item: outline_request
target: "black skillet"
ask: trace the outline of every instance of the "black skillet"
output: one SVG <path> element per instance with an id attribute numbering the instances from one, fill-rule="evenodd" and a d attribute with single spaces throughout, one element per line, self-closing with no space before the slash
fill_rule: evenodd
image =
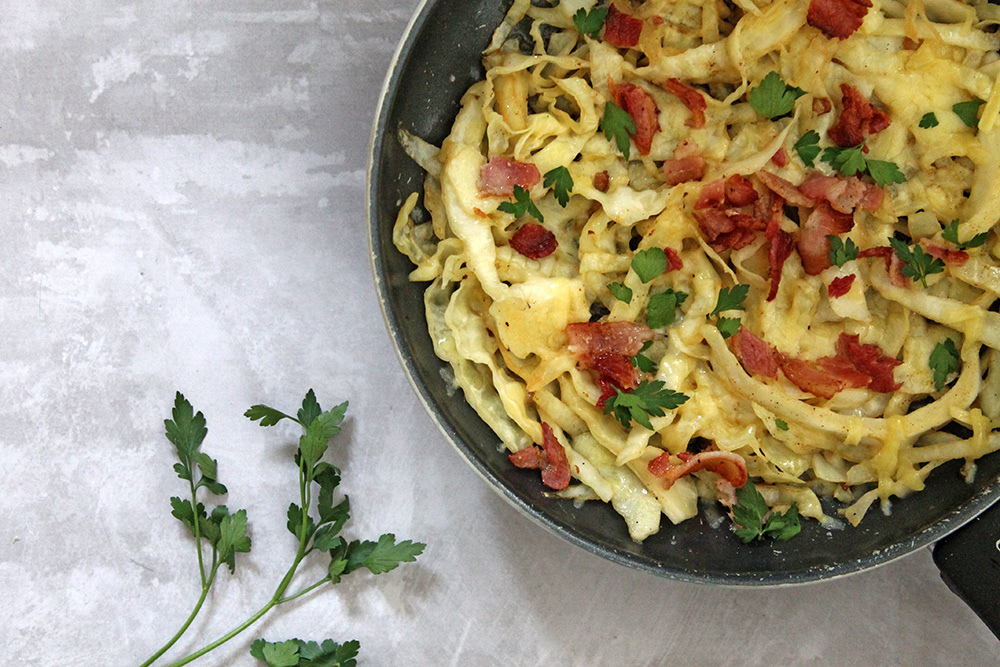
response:
<path id="1" fill-rule="evenodd" d="M 575 508 L 573 503 L 544 497 L 536 472 L 515 469 L 497 447 L 498 439 L 442 377 L 443 363 L 434 355 L 425 324 L 422 296 L 425 285 L 407 281 L 412 265 L 392 246 L 391 231 L 398 209 L 410 192 L 422 192 L 423 173 L 405 153 L 396 137 L 400 127 L 439 146 L 449 130 L 463 92 L 483 75 L 479 57 L 510 4 L 509 0 L 426 0 L 419 8 L 401 42 L 385 83 L 375 127 L 369 167 L 369 232 L 375 280 L 387 325 L 405 370 L 423 403 L 450 442 L 503 497 L 528 516 L 571 542 L 612 561 L 676 580 L 703 583 L 756 586 L 801 583 L 841 576 L 880 565 L 937 542 L 933 554 L 945 580 L 1000 636 L 1000 504 L 986 511 L 1000 495 L 1000 452 L 980 459 L 974 483 L 963 482 L 957 462 L 940 467 L 929 477 L 925 491 L 893 503 L 891 515 L 872 509 L 859 527 L 829 531 L 808 520 L 801 534 L 789 542 L 744 545 L 725 524 L 714 529 L 703 516 L 673 527 L 667 521 L 658 533 L 639 544 L 631 540 L 620 517 L 608 505 L 594 502 Z"/>

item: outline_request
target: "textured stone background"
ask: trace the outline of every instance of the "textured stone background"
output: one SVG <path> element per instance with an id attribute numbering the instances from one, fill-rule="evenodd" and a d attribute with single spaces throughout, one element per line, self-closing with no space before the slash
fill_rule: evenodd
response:
<path id="1" fill-rule="evenodd" d="M 384 73 L 417 0 L 0 0 L 0 350 L 0 662 L 6 665 L 136 665 L 175 630 L 197 597 L 193 547 L 169 512 L 168 498 L 183 491 L 161 426 L 178 389 L 209 419 L 205 450 L 218 459 L 230 506 L 248 509 L 255 546 L 233 577 L 223 573 L 198 625 L 171 654 L 200 647 L 263 604 L 294 554 L 283 513 L 297 491 L 288 429 L 262 430 L 241 417 L 248 405 L 263 402 L 292 411 L 310 386 L 327 406 L 350 399 L 349 421 L 330 458 L 343 468 L 355 515 L 348 532 L 365 538 L 389 531 L 430 544 L 418 563 L 377 578 L 358 573 L 336 588 L 300 601 L 218 652 L 204 664 L 248 665 L 251 638 L 359 639 L 367 665 L 495 665 L 990 664 L 998 654 L 997 640 L 942 583 L 927 551 L 846 579 L 792 589 L 740 590 L 671 583 L 606 562 L 543 532 L 496 496 L 441 438 L 400 371 L 379 313 L 367 258 L 364 180 L 370 129 Z"/>

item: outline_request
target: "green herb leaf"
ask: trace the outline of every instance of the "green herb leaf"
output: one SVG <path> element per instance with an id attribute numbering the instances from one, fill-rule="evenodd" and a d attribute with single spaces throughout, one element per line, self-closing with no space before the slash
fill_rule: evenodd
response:
<path id="1" fill-rule="evenodd" d="M 711 314 L 713 315 L 730 310 L 743 310 L 742 304 L 748 295 L 749 289 L 749 284 L 737 284 L 731 288 L 727 287 L 723 287 L 720 291 L 717 304 Z"/>
<path id="2" fill-rule="evenodd" d="M 988 238 L 988 232 L 977 234 L 967 241 L 963 242 L 959 241 L 959 221 L 955 218 L 942 232 L 942 237 L 947 241 L 957 246 L 960 251 L 983 246 Z"/>
<path id="3" fill-rule="evenodd" d="M 929 365 L 933 372 L 933 377 L 936 390 L 940 392 L 945 386 L 950 375 L 959 371 L 961 367 L 959 354 L 953 339 L 948 338 L 936 345 L 929 358 Z"/>
<path id="4" fill-rule="evenodd" d="M 772 511 L 764 525 L 763 534 L 771 537 L 780 541 L 786 541 L 797 535 L 801 530 L 797 506 L 794 502 L 785 513 L 780 513 Z"/>
<path id="5" fill-rule="evenodd" d="M 784 420 L 779 418 L 775 418 L 775 425 L 779 430 L 786 431 L 789 429 L 789 424 Z"/>
<path id="6" fill-rule="evenodd" d="M 823 150 L 821 159 L 829 164 L 837 171 L 846 176 L 853 176 L 860 173 L 865 173 L 867 164 L 863 152 L 863 144 L 858 146 L 850 148 L 842 148 L 834 146 L 828 147 Z"/>
<path id="7" fill-rule="evenodd" d="M 677 308 L 688 298 L 688 294 L 668 288 L 666 291 L 650 296 L 647 305 L 647 324 L 650 328 L 655 329 L 670 325 L 675 321 Z"/>
<path id="8" fill-rule="evenodd" d="M 763 497 L 752 482 L 736 490 L 738 503 L 733 507 L 734 522 L 739 526 L 735 532 L 746 544 L 756 539 L 769 536 L 782 541 L 790 539 L 799 533 L 801 529 L 797 507 L 794 503 L 786 513 L 779 513 L 770 511 Z"/>
<path id="9" fill-rule="evenodd" d="M 604 413 L 613 415 L 625 429 L 629 429 L 633 420 L 650 430 L 654 430 L 650 421 L 650 416 L 663 416 L 666 410 L 675 409 L 687 401 L 689 397 L 683 393 L 664 388 L 665 383 L 659 380 L 649 381 L 643 380 L 639 385 L 629 392 L 625 392 L 615 387 L 616 395 L 606 399 Z"/>
<path id="10" fill-rule="evenodd" d="M 797 99 L 805 94 L 805 90 L 787 85 L 776 71 L 772 71 L 767 74 L 759 85 L 751 90 L 748 96 L 748 100 L 752 108 L 760 115 L 766 118 L 772 119 L 782 116 L 791 112 Z"/>
<path id="11" fill-rule="evenodd" d="M 568 203 L 574 184 L 572 177 L 568 169 L 564 166 L 559 166 L 547 172 L 543 178 L 543 185 L 546 187 L 552 187 L 555 198 L 562 207 L 565 207 Z"/>
<path id="12" fill-rule="evenodd" d="M 330 439 L 340 432 L 340 425 L 344 418 L 348 403 L 344 402 L 329 411 L 319 413 L 314 416 L 310 415 L 310 421 L 305 429 L 305 433 L 300 437 L 299 446 L 299 453 L 304 469 L 311 471 L 316 464 L 326 451 Z"/>
<path id="13" fill-rule="evenodd" d="M 300 664 L 304 667 L 356 667 L 356 660 L 360 647 L 360 643 L 354 640 L 340 644 L 328 639 L 319 644 L 313 641 L 307 642 L 299 640 L 299 652 L 301 660 Z"/>
<path id="14" fill-rule="evenodd" d="M 737 334 L 741 326 L 741 319 L 737 318 L 721 317 L 717 322 L 717 327 L 724 339 L 727 339 Z"/>
<path id="15" fill-rule="evenodd" d="M 952 108 L 953 112 L 961 119 L 964 124 L 971 128 L 978 128 L 979 120 L 978 115 L 980 107 L 985 104 L 985 100 L 978 99 L 955 104 Z"/>
<path id="16" fill-rule="evenodd" d="M 885 187 L 890 184 L 907 182 L 905 176 L 894 162 L 880 160 L 866 159 L 866 167 L 868 173 L 879 187 Z"/>
<path id="17" fill-rule="evenodd" d="M 636 125 L 630 114 L 619 107 L 613 102 L 609 101 L 605 105 L 604 110 L 600 124 L 600 128 L 604 133 L 608 141 L 613 141 L 627 161 L 630 157 L 630 136 L 634 136 L 637 132 Z"/>
<path id="18" fill-rule="evenodd" d="M 408 540 L 396 543 L 394 534 L 383 534 L 377 542 L 365 541 L 353 541 L 348 545 L 346 557 L 347 563 L 346 574 L 365 566 L 373 574 L 380 574 L 391 571 L 403 562 L 412 562 L 422 552 L 426 545 L 421 543 L 416 543 Z"/>
<path id="19" fill-rule="evenodd" d="M 632 365 L 642 372 L 649 373 L 654 373 L 657 368 L 656 364 L 650 359 L 643 354 L 652 344 L 652 340 L 646 340 L 638 353 L 630 358 Z"/>
<path id="20" fill-rule="evenodd" d="M 633 292 L 631 289 L 620 282 L 614 282 L 607 285 L 614 298 L 627 304 L 630 303 L 633 296 Z"/>
<path id="21" fill-rule="evenodd" d="M 820 136 L 815 130 L 809 130 L 799 138 L 793 146 L 805 165 L 811 168 L 815 166 L 815 160 L 819 155 L 821 150 L 818 144 Z"/>
<path id="22" fill-rule="evenodd" d="M 262 639 L 257 639 L 251 645 L 250 652 L 251 656 L 265 661 L 268 667 L 295 667 L 299 665 L 299 647 L 298 640 L 289 640 L 282 642 L 268 642 Z"/>
<path id="23" fill-rule="evenodd" d="M 171 420 L 164 420 L 166 438 L 175 446 L 181 464 L 188 470 L 188 476 L 184 479 L 190 479 L 190 471 L 194 464 L 195 454 L 202 444 L 207 434 L 205 418 L 201 412 L 194 413 L 193 407 L 181 393 L 177 391 Z"/>
<path id="24" fill-rule="evenodd" d="M 295 418 L 269 407 L 264 405 L 254 405 L 245 412 L 244 416 L 248 418 L 252 421 L 260 421 L 260 426 L 265 427 L 273 426 L 285 418 L 293 421 L 297 421 Z"/>
<path id="25" fill-rule="evenodd" d="M 531 199 L 530 194 L 526 189 L 518 185 L 514 185 L 514 202 L 505 201 L 499 204 L 498 210 L 511 214 L 518 217 L 528 214 L 535 218 L 540 222 L 544 221 L 543 215 Z"/>
<path id="26" fill-rule="evenodd" d="M 846 262 L 854 260 L 858 257 L 859 249 L 849 237 L 845 241 L 835 235 L 828 235 L 827 238 L 829 240 L 831 248 L 829 254 L 830 262 L 838 267 L 842 267 Z"/>
<path id="27" fill-rule="evenodd" d="M 943 272 L 945 267 L 944 261 L 925 252 L 920 245 L 909 246 L 904 242 L 895 238 L 889 238 L 889 242 L 896 254 L 903 262 L 901 271 L 904 276 L 909 277 L 915 282 L 919 280 L 923 286 L 927 287 L 926 278 L 930 275 Z"/>
<path id="28" fill-rule="evenodd" d="M 919 127 L 924 129 L 928 129 L 936 127 L 940 124 L 935 113 L 929 112 L 922 116 L 919 122 Z"/>
<path id="29" fill-rule="evenodd" d="M 664 249 L 657 247 L 651 247 L 637 252 L 632 259 L 631 266 L 632 269 L 643 283 L 648 283 L 665 272 L 668 267 L 668 262 Z"/>
<path id="30" fill-rule="evenodd" d="M 593 37 L 600 31 L 605 21 L 608 11 L 608 7 L 596 7 L 589 12 L 582 8 L 575 13 L 573 17 L 574 23 L 581 34 Z"/>
<path id="31" fill-rule="evenodd" d="M 234 514 L 227 514 L 222 517 L 219 523 L 219 533 L 218 546 L 219 560 L 227 566 L 232 574 L 235 569 L 235 553 L 248 553 L 251 548 L 251 539 L 246 535 L 247 525 L 247 516 L 246 511 L 241 509 Z"/>
<path id="32" fill-rule="evenodd" d="M 316 529 L 315 520 L 310 516 L 304 515 L 301 507 L 295 503 L 291 503 L 287 511 L 287 520 L 286 527 L 300 542 L 308 542 L 312 537 Z"/>

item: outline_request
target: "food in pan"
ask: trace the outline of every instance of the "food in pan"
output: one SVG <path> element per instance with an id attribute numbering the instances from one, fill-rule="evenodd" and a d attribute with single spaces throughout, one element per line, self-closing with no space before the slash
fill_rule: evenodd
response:
<path id="1" fill-rule="evenodd" d="M 961 473 L 971 479 L 977 458 L 1000 448 L 1000 261 L 995 227 L 1000 217 L 1000 8 L 978 0 L 684 0 L 532 2 L 515 0 L 483 58 L 487 76 L 467 90 L 450 134 L 439 148 L 401 131 L 408 152 L 427 172 L 421 208 L 416 192 L 401 206 L 393 242 L 417 266 L 409 278 L 430 283 L 424 294 L 429 335 L 464 397 L 498 436 L 513 465 L 541 470 L 541 483 L 566 500 L 610 502 L 638 542 L 657 532 L 663 516 L 675 524 L 697 515 L 699 500 L 729 507 L 745 541 L 767 533 L 787 538 L 799 514 L 830 526 L 859 523 L 874 504 L 890 512 L 892 500 L 921 490 L 928 475 L 945 461 L 962 460 Z M 825 511 L 820 499 L 831 497 L 838 509 Z"/>

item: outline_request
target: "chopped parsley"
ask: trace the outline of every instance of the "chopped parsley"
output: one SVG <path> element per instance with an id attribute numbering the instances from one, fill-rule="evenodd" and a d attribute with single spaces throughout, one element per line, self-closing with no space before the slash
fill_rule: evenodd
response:
<path id="1" fill-rule="evenodd" d="M 608 141 L 613 141 L 627 161 L 630 157 L 630 136 L 634 136 L 637 131 L 636 125 L 630 114 L 619 107 L 613 102 L 609 101 L 605 105 L 603 114 L 600 124 L 600 128 L 604 133 Z"/>
<path id="2" fill-rule="evenodd" d="M 929 112 L 922 116 L 919 122 L 919 127 L 924 129 L 928 129 L 936 127 L 940 124 L 935 113 Z"/>
<path id="3" fill-rule="evenodd" d="M 976 99 L 955 104 L 952 108 L 953 112 L 962 120 L 964 124 L 971 128 L 978 128 L 979 120 L 978 115 L 980 107 L 985 103 L 984 100 Z"/>
<path id="4" fill-rule="evenodd" d="M 832 146 L 825 148 L 822 152 L 822 160 L 827 163 L 844 176 L 852 176 L 865 173 L 869 174 L 879 187 L 884 187 L 892 183 L 902 183 L 907 180 L 894 162 L 870 159 L 864 156 L 865 143 L 858 146 L 847 148 Z"/>
<path id="5" fill-rule="evenodd" d="M 574 185 L 572 177 L 568 169 L 564 166 L 559 166 L 545 173 L 542 181 L 545 187 L 552 187 L 555 198 L 560 205 L 565 208 L 568 203 L 570 192 L 572 192 Z"/>
<path id="6" fill-rule="evenodd" d="M 771 510 L 754 484 L 751 482 L 736 490 L 738 502 L 733 507 L 733 520 L 739 526 L 734 532 L 746 543 L 768 536 L 781 541 L 789 540 L 801 531 L 797 507 L 794 503 L 785 513 L 778 513 Z"/>
<path id="7" fill-rule="evenodd" d="M 847 262 L 857 258 L 859 253 L 859 249 L 849 237 L 846 241 L 842 240 L 836 235 L 828 235 L 827 238 L 829 240 L 831 248 L 829 254 L 830 262 L 838 267 L 842 267 Z"/>
<path id="8" fill-rule="evenodd" d="M 786 431 L 789 429 L 789 424 L 784 420 L 779 418 L 775 418 L 775 425 L 779 430 Z"/>
<path id="9" fill-rule="evenodd" d="M 814 130 L 810 130 L 802 135 L 797 142 L 793 146 L 805 165 L 811 168 L 815 166 L 815 159 L 819 156 L 821 149 L 819 146 L 820 135 Z"/>
<path id="10" fill-rule="evenodd" d="M 737 318 L 721 317 L 717 323 L 717 327 L 724 339 L 728 339 L 738 333 L 741 326 L 741 319 Z"/>
<path id="11" fill-rule="evenodd" d="M 748 95 L 748 101 L 753 109 L 761 116 L 770 119 L 778 118 L 791 112 L 797 99 L 805 94 L 804 90 L 787 84 L 776 71 L 771 71 L 764 78 L 759 85 L 751 90 Z"/>
<path id="12" fill-rule="evenodd" d="M 627 304 L 631 302 L 633 295 L 632 289 L 619 282 L 608 283 L 607 286 L 614 298 Z"/>
<path id="13" fill-rule="evenodd" d="M 985 232 L 977 234 L 967 241 L 963 242 L 959 241 L 959 236 L 958 232 L 959 222 L 956 218 L 942 231 L 942 238 L 947 241 L 953 244 L 960 250 L 965 250 L 983 246 L 989 235 Z"/>
<path id="14" fill-rule="evenodd" d="M 574 23 L 581 34 L 587 35 L 593 37 L 600 31 L 605 21 L 608 11 L 608 7 L 597 7 L 588 12 L 582 8 L 577 11 L 573 17 Z"/>
<path id="15" fill-rule="evenodd" d="M 943 260 L 930 255 L 918 244 L 911 247 L 901 240 L 894 238 L 889 238 L 889 242 L 896 254 L 903 262 L 901 271 L 904 276 L 911 278 L 914 282 L 920 281 L 923 287 L 927 287 L 926 278 L 930 275 L 943 272 L 945 267 Z"/>
<path id="16" fill-rule="evenodd" d="M 937 391 L 941 391 L 945 386 L 950 375 L 959 371 L 961 366 L 959 354 L 953 339 L 948 338 L 935 346 L 929 358 L 929 365 L 933 373 L 934 386 Z"/>
<path id="17" fill-rule="evenodd" d="M 640 371 L 648 373 L 654 373 L 656 370 L 656 364 L 648 357 L 643 354 L 645 352 L 652 346 L 652 340 L 646 340 L 643 344 L 638 353 L 630 358 L 632 365 Z"/>
<path id="18" fill-rule="evenodd" d="M 515 201 L 502 202 L 498 207 L 499 210 L 513 215 L 518 218 L 528 213 L 540 222 L 544 221 L 543 215 L 531 199 L 530 194 L 526 189 L 518 185 L 514 185 L 514 197 Z"/>
<path id="19" fill-rule="evenodd" d="M 629 429 L 633 420 L 649 430 L 654 430 L 650 420 L 650 416 L 663 416 L 666 410 L 675 409 L 687 401 L 689 397 L 683 393 L 664 388 L 665 382 L 658 380 L 648 381 L 644 380 L 634 389 L 628 392 L 615 388 L 616 394 L 605 401 L 604 414 L 612 414 L 625 429 Z"/>
<path id="20" fill-rule="evenodd" d="M 725 287 L 720 290 L 719 296 L 716 307 L 710 314 L 713 315 L 730 310 L 743 310 L 742 304 L 749 292 L 749 285 L 745 284 L 738 284 L 731 288 Z"/>
<path id="21" fill-rule="evenodd" d="M 676 318 L 676 310 L 688 297 L 688 293 L 667 289 L 666 291 L 650 296 L 647 305 L 647 324 L 650 328 L 655 329 L 672 324 Z"/>
<path id="22" fill-rule="evenodd" d="M 668 262 L 665 251 L 661 248 L 657 247 L 652 247 L 636 252 L 630 266 L 643 283 L 648 283 L 665 272 L 668 267 Z"/>

